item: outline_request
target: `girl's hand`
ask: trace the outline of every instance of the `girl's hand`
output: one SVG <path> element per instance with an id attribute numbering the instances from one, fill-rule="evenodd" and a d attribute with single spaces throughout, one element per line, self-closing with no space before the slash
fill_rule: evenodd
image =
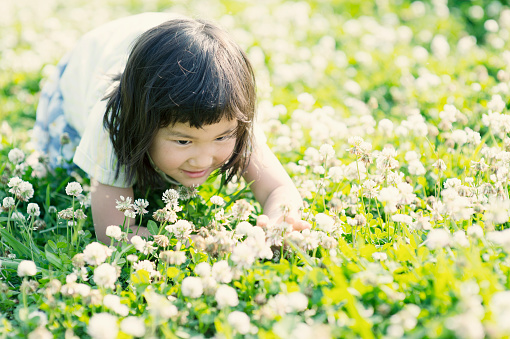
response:
<path id="1" fill-rule="evenodd" d="M 257 217 L 256 227 L 257 225 L 263 228 L 267 227 L 271 227 L 272 225 L 280 223 L 284 221 L 293 226 L 294 231 L 301 231 L 305 229 L 311 229 L 311 224 L 306 221 L 296 217 L 287 215 L 287 216 L 282 215 L 275 221 L 270 220 L 267 215 L 262 214 Z"/>

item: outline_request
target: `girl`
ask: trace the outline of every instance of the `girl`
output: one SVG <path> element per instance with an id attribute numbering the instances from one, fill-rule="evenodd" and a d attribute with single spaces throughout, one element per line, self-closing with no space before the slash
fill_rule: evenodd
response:
<path id="1" fill-rule="evenodd" d="M 70 159 L 91 177 L 91 208 L 97 238 L 107 244 L 106 226 L 123 224 L 124 214 L 116 210 L 116 201 L 121 196 L 133 198 L 133 187 L 135 183 L 141 187 L 163 187 L 169 183 L 190 186 L 200 186 L 217 168 L 230 180 L 239 175 L 252 182 L 251 189 L 269 219 L 269 224 L 282 221 L 282 205 L 288 206 L 291 212 L 286 221 L 292 223 L 295 229 L 301 229 L 310 225 L 296 217 L 303 203 L 297 190 L 279 162 L 269 149 L 260 133 L 254 133 L 253 128 L 256 101 L 253 71 L 246 55 L 223 30 L 211 23 L 163 13 L 145 13 L 110 22 L 86 34 L 69 54 L 62 59 L 53 78 L 43 87 L 34 130 L 34 144 L 48 154 L 53 167 L 64 159 Z M 148 235 L 147 229 L 142 229 L 141 235 Z"/>

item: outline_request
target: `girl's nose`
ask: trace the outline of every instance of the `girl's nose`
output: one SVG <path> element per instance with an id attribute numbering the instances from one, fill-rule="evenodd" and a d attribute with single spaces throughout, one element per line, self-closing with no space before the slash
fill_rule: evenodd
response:
<path id="1" fill-rule="evenodd" d="M 201 170 L 206 169 L 212 166 L 213 164 L 213 156 L 207 152 L 202 152 L 198 154 L 188 160 L 188 163 L 196 169 Z"/>

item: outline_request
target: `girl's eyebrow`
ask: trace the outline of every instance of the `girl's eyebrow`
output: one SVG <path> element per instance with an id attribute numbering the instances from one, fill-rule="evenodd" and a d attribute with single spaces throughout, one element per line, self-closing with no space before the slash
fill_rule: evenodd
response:
<path id="1" fill-rule="evenodd" d="M 170 131 L 169 134 L 173 137 L 177 137 L 189 139 L 197 139 L 193 136 L 191 136 L 184 133 L 182 133 L 178 131 Z M 233 127 L 217 135 L 215 138 L 228 134 L 236 130 L 237 127 Z"/>

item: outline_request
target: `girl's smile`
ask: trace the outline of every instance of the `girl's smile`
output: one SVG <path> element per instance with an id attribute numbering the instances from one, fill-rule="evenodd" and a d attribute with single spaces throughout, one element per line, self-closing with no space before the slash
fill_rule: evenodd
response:
<path id="1" fill-rule="evenodd" d="M 154 140 L 149 150 L 149 153 L 156 167 L 175 180 L 186 186 L 201 185 L 209 176 L 214 170 L 220 167 L 229 159 L 233 152 L 235 146 L 236 138 L 237 121 L 222 119 L 220 122 L 198 128 L 191 127 L 186 123 L 180 123 L 162 128 L 157 132 Z"/>

